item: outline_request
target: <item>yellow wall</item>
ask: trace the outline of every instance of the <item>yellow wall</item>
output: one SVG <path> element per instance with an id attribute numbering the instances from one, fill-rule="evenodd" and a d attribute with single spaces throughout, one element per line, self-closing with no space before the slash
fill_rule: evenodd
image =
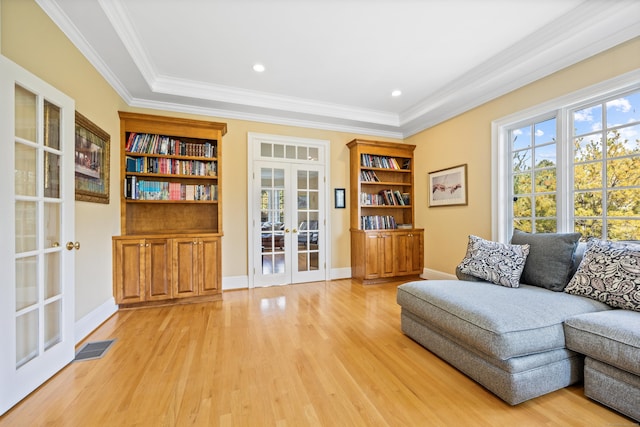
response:
<path id="1" fill-rule="evenodd" d="M 226 122 L 229 129 L 224 141 L 223 186 L 223 277 L 247 276 L 247 184 L 246 143 L 248 132 L 265 133 L 331 140 L 331 161 L 330 187 L 348 187 L 348 151 L 345 144 L 354 138 L 390 140 L 359 135 L 292 127 L 213 117 L 196 116 L 130 108 L 125 103 L 46 15 L 33 0 L 1 0 L 1 53 L 75 99 L 78 110 L 111 135 L 112 142 L 111 169 L 111 203 L 107 205 L 82 202 L 76 203 L 76 239 L 83 244 L 76 257 L 76 320 L 81 318 L 111 298 L 111 236 L 119 234 L 119 131 L 118 110 L 191 117 Z M 416 225 L 425 228 L 425 265 L 430 269 L 451 273 L 464 254 L 468 233 L 491 237 L 491 192 L 490 124 L 492 120 L 634 69 L 640 67 L 640 39 L 636 39 L 482 106 L 407 139 L 407 143 L 416 144 Z M 427 208 L 427 172 L 467 162 L 469 173 L 469 205 L 462 207 Z M 348 209 L 342 210 L 330 209 L 332 232 L 332 268 L 349 267 Z"/>
<path id="2" fill-rule="evenodd" d="M 473 234 L 489 239 L 491 234 L 491 122 L 495 120 L 636 69 L 640 68 L 640 37 L 630 41 L 485 104 L 409 138 L 405 142 L 417 145 L 415 156 L 418 169 L 415 176 L 416 188 L 416 224 L 425 228 L 425 267 L 439 272 L 454 273 L 455 267 L 465 254 L 468 235 Z M 467 163 L 468 167 L 468 206 L 427 208 L 427 172 Z"/>

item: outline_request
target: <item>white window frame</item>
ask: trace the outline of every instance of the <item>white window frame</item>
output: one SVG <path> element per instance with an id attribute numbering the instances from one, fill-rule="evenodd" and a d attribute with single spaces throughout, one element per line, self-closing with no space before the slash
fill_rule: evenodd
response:
<path id="1" fill-rule="evenodd" d="M 551 117 L 556 111 L 557 117 L 557 166 L 557 228 L 558 232 L 569 232 L 573 230 L 573 188 L 569 185 L 573 182 L 572 153 L 571 135 L 569 114 L 573 110 L 609 97 L 640 89 L 640 68 L 564 96 L 560 97 L 493 121 L 491 126 L 492 190 L 492 240 L 508 243 L 513 231 L 512 200 L 509 199 L 512 192 L 510 174 L 512 166 L 510 150 L 509 130 L 522 124 L 534 121 L 538 118 Z"/>

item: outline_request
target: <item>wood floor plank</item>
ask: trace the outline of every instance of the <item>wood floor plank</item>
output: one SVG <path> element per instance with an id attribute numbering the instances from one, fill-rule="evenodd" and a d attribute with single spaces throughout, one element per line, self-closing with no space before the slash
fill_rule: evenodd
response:
<path id="1" fill-rule="evenodd" d="M 347 280 L 225 292 L 221 301 L 119 311 L 88 337 L 88 341 L 117 339 L 104 358 L 72 363 L 0 419 L 0 426 L 357 426 L 441 426 L 462 425 L 485 426 L 575 426 L 633 425 L 632 421 L 585 397 L 579 384 L 512 407 L 401 333 L 399 307 L 395 301 L 397 283 L 366 286 Z"/>

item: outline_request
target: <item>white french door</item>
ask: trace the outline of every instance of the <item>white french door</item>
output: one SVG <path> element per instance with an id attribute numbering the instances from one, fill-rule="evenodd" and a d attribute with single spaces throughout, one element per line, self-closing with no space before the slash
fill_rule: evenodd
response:
<path id="1" fill-rule="evenodd" d="M 256 141 L 256 152 L 262 160 L 254 160 L 251 167 L 253 171 L 250 193 L 250 207 L 251 229 L 250 238 L 251 286 L 266 286 L 327 280 L 326 255 L 326 201 L 325 166 L 322 161 L 325 147 L 318 147 L 306 140 L 279 139 L 273 140 L 263 139 Z"/>
<path id="2" fill-rule="evenodd" d="M 75 106 L 73 100 L 4 57 L 0 56 L 0 145 L 2 152 L 0 163 L 0 234 L 1 238 L 0 261 L 2 276 L 0 291 L 0 416 L 74 359 L 74 248 L 78 247 L 74 242 L 74 132 Z"/>

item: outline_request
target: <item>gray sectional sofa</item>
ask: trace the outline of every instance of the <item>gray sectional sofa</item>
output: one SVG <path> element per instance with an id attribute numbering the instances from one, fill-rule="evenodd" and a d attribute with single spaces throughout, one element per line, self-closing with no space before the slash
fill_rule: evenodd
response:
<path id="1" fill-rule="evenodd" d="M 404 333 L 476 381 L 508 403 L 514 405 L 584 380 L 586 395 L 636 420 L 640 420 L 640 312 L 633 309 L 635 302 L 640 311 L 640 245 L 614 244 L 615 259 L 603 258 L 596 248 L 602 241 L 578 245 L 579 234 L 528 234 L 515 231 L 511 246 L 470 238 L 467 254 L 457 270 L 458 280 L 430 280 L 405 283 L 397 288 L 397 301 L 401 308 L 401 326 Z M 596 283 L 584 278 L 590 269 L 611 273 L 612 266 L 623 266 L 622 281 L 606 278 Z M 600 283 L 616 283 L 616 290 L 604 292 Z M 532 283 L 513 283 L 514 276 Z M 597 295 L 584 295 L 589 286 Z M 627 293 L 617 291 L 621 282 Z M 494 269 L 487 267 L 487 263 L 495 262 Z M 518 253 L 507 252 L 517 246 Z M 582 250 L 586 250 L 582 264 Z"/>

